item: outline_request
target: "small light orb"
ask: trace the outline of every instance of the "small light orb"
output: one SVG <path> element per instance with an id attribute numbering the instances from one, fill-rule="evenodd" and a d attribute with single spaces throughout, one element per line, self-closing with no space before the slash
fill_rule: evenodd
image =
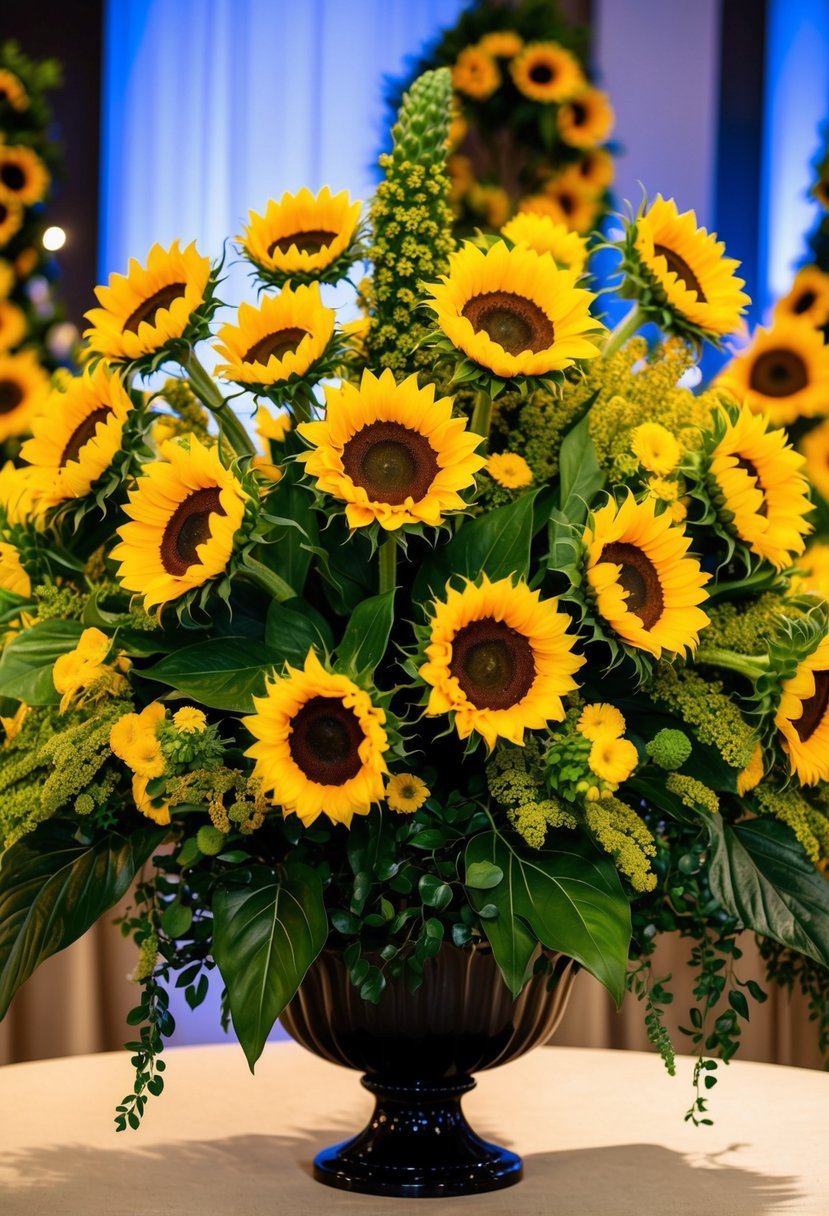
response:
<path id="1" fill-rule="evenodd" d="M 56 251 L 60 249 L 64 246 L 66 239 L 66 233 L 64 229 L 58 226 L 49 226 L 43 234 L 42 243 L 44 248 L 49 251 Z"/>

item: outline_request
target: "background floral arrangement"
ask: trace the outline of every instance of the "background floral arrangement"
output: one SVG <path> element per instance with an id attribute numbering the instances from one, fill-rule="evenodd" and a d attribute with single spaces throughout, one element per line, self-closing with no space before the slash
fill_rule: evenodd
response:
<path id="1" fill-rule="evenodd" d="M 219 322 L 221 265 L 177 242 L 96 290 L 84 373 L 52 391 L 0 496 L 3 568 L 17 579 L 0 593 L 4 642 L 0 666 L 0 1014 L 41 960 L 79 936 L 136 884 L 133 908 L 120 923 L 138 944 L 134 1089 L 117 1108 L 117 1127 L 138 1126 L 148 1097 L 162 1090 L 170 981 L 196 1006 L 219 969 L 225 1013 L 253 1066 L 273 1025 L 323 947 L 339 951 L 363 1000 L 380 1001 L 388 984 L 416 986 L 439 950 L 490 948 L 513 995 L 535 974 L 556 982 L 548 952 L 572 956 L 621 1002 L 627 988 L 644 1001 L 649 1035 L 672 1070 L 674 1053 L 662 1020 L 670 978 L 651 973 L 655 938 L 675 929 L 689 938 L 697 985 L 688 1033 L 699 1054 L 690 1119 L 703 1122 L 718 1055 L 730 1059 L 759 984 L 738 974 L 742 928 L 760 934 L 773 980 L 807 990 L 826 1044 L 829 887 L 822 870 L 829 848 L 829 645 L 826 603 L 793 582 L 812 513 L 802 461 L 783 430 L 718 388 L 697 395 L 679 384 L 703 340 L 719 343 L 736 328 L 747 299 L 721 244 L 661 197 L 619 223 L 619 291 L 635 300 L 632 313 L 610 336 L 591 313 L 596 298 L 582 269 L 551 253 L 551 218 L 527 215 L 513 234 L 454 245 L 445 162 L 452 78 L 446 69 L 421 76 L 405 100 L 367 221 L 346 193 L 287 194 L 251 215 L 236 243 L 260 285 L 260 299 Z M 341 327 L 323 294 L 367 258 L 372 280 L 363 321 Z M 258 397 L 255 441 L 232 409 L 240 392 Z M 651 352 L 632 332 L 656 319 L 665 341 Z M 209 339 L 221 360 L 211 378 L 193 348 Z M 158 392 L 141 389 L 142 378 L 164 366 L 173 374 Z"/>
<path id="2" fill-rule="evenodd" d="M 64 314 L 55 292 L 58 265 L 43 244 L 48 204 L 60 161 L 47 94 L 61 83 L 60 67 L 54 59 L 37 62 L 26 57 L 13 42 L 0 45 L 0 459 L 16 455 L 20 437 L 28 433 L 31 420 L 49 390 L 49 375 L 55 368 L 68 362 L 78 335 L 74 328 L 63 324 Z"/>
<path id="3" fill-rule="evenodd" d="M 592 231 L 609 207 L 614 170 L 611 134 L 615 116 L 608 96 L 592 83 L 588 66 L 589 29 L 569 23 L 552 0 L 521 0 L 518 4 L 478 0 L 417 60 L 406 81 L 391 86 L 389 108 L 396 113 L 402 94 L 416 77 L 426 70 L 448 65 L 452 71 L 454 94 L 448 169 L 451 181 L 450 198 L 459 233 L 471 234 L 476 228 L 499 230 L 516 211 L 545 214 L 581 235 Z"/>

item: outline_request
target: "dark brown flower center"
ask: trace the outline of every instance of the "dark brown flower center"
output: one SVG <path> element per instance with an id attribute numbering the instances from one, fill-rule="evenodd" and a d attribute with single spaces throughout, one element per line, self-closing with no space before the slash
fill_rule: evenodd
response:
<path id="1" fill-rule="evenodd" d="M 795 302 L 792 310 L 795 314 L 799 315 L 808 311 L 815 304 L 817 297 L 815 291 L 811 289 L 806 289 Z"/>
<path id="2" fill-rule="evenodd" d="M 308 701 L 294 716 L 288 741 L 292 758 L 309 780 L 322 785 L 341 785 L 355 777 L 363 765 L 358 751 L 366 736 L 354 712 L 335 697 L 317 696 Z"/>
<path id="3" fill-rule="evenodd" d="M 654 253 L 665 258 L 668 271 L 674 273 L 687 289 L 695 292 L 700 302 L 706 303 L 707 299 L 698 279 L 688 263 L 675 251 L 664 245 L 655 242 L 654 247 Z"/>
<path id="4" fill-rule="evenodd" d="M 0 201 L 0 225 L 2 225 L 6 220 L 9 214 L 9 210 L 8 206 L 4 203 Z"/>
<path id="5" fill-rule="evenodd" d="M 14 192 L 18 192 L 22 190 L 26 182 L 26 175 L 20 166 L 14 163 L 5 163 L 0 168 L 0 180 L 5 187 Z"/>
<path id="6" fill-rule="evenodd" d="M 588 115 L 588 111 L 586 106 L 579 102 L 572 102 L 569 107 L 572 121 L 575 126 L 580 126 L 584 124 Z"/>
<path id="7" fill-rule="evenodd" d="M 294 353 L 304 338 L 308 335 L 309 331 L 299 327 L 289 327 L 277 331 L 264 337 L 256 342 L 243 357 L 243 362 L 248 363 L 258 362 L 265 365 L 273 355 L 280 360 L 288 353 Z"/>
<path id="8" fill-rule="evenodd" d="M 24 392 L 18 381 L 8 378 L 0 379 L 0 415 L 10 413 L 20 405 L 24 399 Z"/>
<path id="9" fill-rule="evenodd" d="M 815 690 L 814 694 L 802 703 L 802 712 L 800 718 L 792 722 L 801 742 L 806 743 L 811 737 L 820 725 L 829 708 L 829 671 L 814 671 Z"/>
<path id="10" fill-rule="evenodd" d="M 663 592 L 656 568 L 643 551 L 637 546 L 622 542 L 613 542 L 604 546 L 599 561 L 619 564 L 621 568 L 617 581 L 627 593 L 626 607 L 628 611 L 638 616 L 646 630 L 652 629 L 662 616 L 664 605 Z"/>
<path id="11" fill-rule="evenodd" d="M 101 406 L 86 417 L 73 432 L 66 445 L 60 460 L 60 467 L 64 467 L 68 462 L 77 460 L 81 450 L 94 436 L 98 423 L 106 420 L 112 412 L 108 406 Z"/>
<path id="12" fill-rule="evenodd" d="M 392 505 L 403 504 L 409 496 L 415 502 L 423 500 L 439 471 L 436 453 L 425 436 L 401 423 L 387 421 L 372 423 L 362 429 L 345 444 L 342 457 L 343 468 L 354 484 L 363 488 L 371 501 L 388 503 Z"/>
<path id="13" fill-rule="evenodd" d="M 756 465 L 746 457 L 739 456 L 736 458 L 737 466 L 744 471 L 755 480 L 756 486 L 763 496 L 763 501 L 756 513 L 766 518 L 768 512 L 764 488 Z"/>
<path id="14" fill-rule="evenodd" d="M 784 348 L 778 348 L 761 353 L 752 365 L 749 381 L 749 387 L 764 396 L 776 398 L 790 396 L 804 389 L 809 383 L 808 370 L 801 356 L 794 351 Z"/>
<path id="15" fill-rule="evenodd" d="M 184 576 L 191 565 L 199 561 L 197 547 L 210 539 L 210 514 L 227 515 L 220 501 L 220 491 L 218 487 L 211 487 L 194 492 L 177 507 L 165 528 L 160 547 L 161 562 L 166 572 L 177 577 Z"/>
<path id="16" fill-rule="evenodd" d="M 546 314 L 534 301 L 510 292 L 497 291 L 474 296 L 464 306 L 462 314 L 472 325 L 475 332 L 483 332 L 510 354 L 517 355 L 525 351 L 538 352 L 549 348 L 554 343 L 554 325 Z"/>
<path id="17" fill-rule="evenodd" d="M 277 239 L 268 247 L 268 255 L 272 256 L 275 250 L 286 253 L 294 246 L 301 252 L 315 254 L 326 248 L 337 236 L 336 232 L 328 230 L 317 229 L 297 232 Z"/>
<path id="18" fill-rule="evenodd" d="M 526 637 L 503 622 L 490 617 L 473 621 L 458 630 L 453 639 L 450 669 L 468 700 L 478 709 L 507 709 L 519 703 L 527 694 L 532 686 L 536 671 L 532 647 Z"/>
<path id="19" fill-rule="evenodd" d="M 158 312 L 163 309 L 168 309 L 175 300 L 184 296 L 187 286 L 184 282 L 175 282 L 167 285 L 156 292 L 138 306 L 130 315 L 123 325 L 123 332 L 131 332 L 137 334 L 139 326 L 143 321 L 154 326 Z"/>
<path id="20" fill-rule="evenodd" d="M 531 66 L 528 74 L 531 81 L 536 84 L 541 85 L 545 85 L 552 82 L 556 74 L 553 67 L 547 62 L 537 62 Z"/>

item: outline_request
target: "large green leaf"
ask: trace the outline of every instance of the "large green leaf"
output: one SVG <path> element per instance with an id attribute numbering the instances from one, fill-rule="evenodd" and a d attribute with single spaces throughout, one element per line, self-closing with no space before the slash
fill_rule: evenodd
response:
<path id="1" fill-rule="evenodd" d="M 599 466 L 594 446 L 589 433 L 589 411 L 575 427 L 570 430 L 562 443 L 560 459 L 560 502 L 550 515 L 550 542 L 549 567 L 555 570 L 564 570 L 572 565 L 578 553 L 578 544 L 592 501 L 605 484 L 605 475 Z"/>
<path id="2" fill-rule="evenodd" d="M 74 837 L 74 825 L 56 820 L 43 824 L 9 848 L 3 855 L 0 867 L 0 1018 L 4 1017 L 14 993 L 46 958 L 66 947 L 88 930 L 94 922 L 123 897 L 139 869 L 164 839 L 168 829 L 153 825 L 140 828 L 126 836 L 113 832 L 92 844 L 79 843 Z"/>
<path id="3" fill-rule="evenodd" d="M 302 667 L 310 649 L 314 648 L 320 658 L 331 648 L 331 638 L 327 623 L 319 614 L 312 614 L 313 610 L 296 608 L 300 601 L 285 603 L 273 601 L 268 610 L 266 622 L 265 641 L 267 648 L 274 654 L 295 666 Z"/>
<path id="4" fill-rule="evenodd" d="M 466 847 L 466 868 L 485 861 L 503 870 L 503 880 L 485 891 L 468 886 L 468 897 L 477 911 L 489 904 L 497 908 L 497 916 L 482 921 L 497 962 L 511 991 L 517 996 L 527 977 L 530 960 L 537 943 L 576 959 L 608 989 L 618 1005 L 623 999 L 631 929 L 630 908 L 613 862 L 589 843 L 569 834 L 554 851 L 534 852 L 528 856 L 518 854 L 503 837 L 493 831 L 474 837 Z"/>
<path id="5" fill-rule="evenodd" d="M 209 707 L 234 712 L 249 712 L 253 710 L 253 696 L 263 694 L 267 672 L 282 662 L 282 655 L 250 639 L 238 637 L 222 637 L 187 646 L 166 656 L 153 666 L 136 671 L 138 675 L 167 685 Z"/>
<path id="6" fill-rule="evenodd" d="M 336 652 L 339 664 L 354 674 L 365 672 L 371 675 L 385 653 L 394 618 L 394 589 L 365 600 L 354 609 Z"/>
<path id="7" fill-rule="evenodd" d="M 306 972 L 325 944 L 328 926 L 320 877 L 308 867 L 295 864 L 288 866 L 285 879 L 280 881 L 268 867 L 256 866 L 249 870 L 250 881 L 244 886 L 219 887 L 213 899 L 213 955 L 226 986 L 233 1025 L 252 1071 L 276 1020 L 296 992 Z"/>
<path id="8" fill-rule="evenodd" d="M 810 862 L 791 829 L 773 818 L 759 818 L 732 826 L 716 814 L 710 818 L 712 853 L 709 874 L 712 892 L 727 911 L 739 917 L 747 927 L 762 936 L 770 938 L 811 958 L 825 967 L 829 967 L 829 884 Z"/>
<path id="9" fill-rule="evenodd" d="M 5 647 L 0 658 L 0 695 L 35 706 L 57 704 L 60 698 L 54 687 L 52 669 L 57 658 L 75 648 L 83 630 L 80 622 L 54 620 L 37 624 L 19 634 Z"/>

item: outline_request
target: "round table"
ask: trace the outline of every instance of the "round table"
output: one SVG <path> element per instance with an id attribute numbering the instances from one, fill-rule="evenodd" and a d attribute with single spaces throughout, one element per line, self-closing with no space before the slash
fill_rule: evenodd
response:
<path id="1" fill-rule="evenodd" d="M 829 1211 L 826 1137 L 829 1120 L 829 1076 L 820 1072 L 742 1062 L 719 1068 L 720 1081 L 710 1094 L 714 1128 L 694 1128 L 682 1120 L 691 1098 L 691 1060 L 679 1059 L 677 1078 L 668 1078 L 658 1057 L 644 1053 L 545 1047 L 478 1078 L 478 1087 L 463 1103 L 477 1132 L 523 1154 L 525 1181 L 507 1190 L 460 1199 L 382 1199 L 334 1190 L 314 1182 L 310 1172 L 314 1152 L 361 1129 L 373 1105 L 354 1073 L 319 1060 L 292 1043 L 269 1043 L 252 1077 L 237 1045 L 169 1049 L 164 1095 L 150 1101 L 141 1130 L 115 1134 L 110 1112 L 131 1086 L 128 1054 L 112 1053 L 9 1066 L 0 1070 L 0 1211 L 4 1216 L 255 1216 L 307 1213 L 406 1213 L 425 1205 L 429 1216 L 452 1212 L 514 1216 L 600 1216 L 762 1216 L 795 1212 L 823 1216 Z"/>

